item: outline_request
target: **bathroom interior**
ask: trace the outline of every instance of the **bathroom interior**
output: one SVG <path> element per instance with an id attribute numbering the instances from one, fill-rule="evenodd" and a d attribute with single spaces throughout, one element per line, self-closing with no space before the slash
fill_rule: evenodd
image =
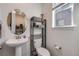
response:
<path id="1" fill-rule="evenodd" d="M 0 3 L 0 56 L 79 56 L 79 25 L 79 3 Z"/>

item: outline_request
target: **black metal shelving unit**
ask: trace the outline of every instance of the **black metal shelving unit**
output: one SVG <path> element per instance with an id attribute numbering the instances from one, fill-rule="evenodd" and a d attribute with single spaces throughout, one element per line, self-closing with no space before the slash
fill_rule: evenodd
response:
<path id="1" fill-rule="evenodd" d="M 36 17 L 32 17 L 30 21 L 30 55 L 33 56 L 37 56 L 38 55 L 34 46 L 34 40 L 38 39 L 42 39 L 42 42 L 41 47 L 47 48 L 46 47 L 46 20 L 41 18 Z M 38 34 L 35 34 L 35 30 L 38 30 L 42 32 Z M 40 25 L 36 24 L 39 23 L 40 23 Z"/>

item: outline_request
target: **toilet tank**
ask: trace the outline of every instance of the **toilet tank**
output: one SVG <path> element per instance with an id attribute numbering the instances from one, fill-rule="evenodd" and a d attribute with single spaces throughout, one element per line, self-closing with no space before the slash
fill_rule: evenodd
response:
<path id="1" fill-rule="evenodd" d="M 42 39 L 34 39 L 34 44 L 35 48 L 40 48 L 42 43 Z"/>

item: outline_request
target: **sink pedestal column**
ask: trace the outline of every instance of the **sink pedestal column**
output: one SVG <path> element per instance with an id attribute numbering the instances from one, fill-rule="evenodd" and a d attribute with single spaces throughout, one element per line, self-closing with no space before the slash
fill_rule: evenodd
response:
<path id="1" fill-rule="evenodd" d="M 22 56 L 22 49 L 19 45 L 19 47 L 16 47 L 15 50 L 15 55 L 18 56 Z"/>

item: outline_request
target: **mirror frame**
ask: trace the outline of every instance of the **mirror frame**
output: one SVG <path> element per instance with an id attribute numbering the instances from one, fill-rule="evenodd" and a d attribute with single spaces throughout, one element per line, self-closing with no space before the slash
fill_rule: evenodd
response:
<path id="1" fill-rule="evenodd" d="M 22 35 L 24 32 L 25 34 L 25 32 L 27 29 L 27 22 L 28 24 L 27 20 L 28 20 L 25 12 L 23 12 L 19 9 L 13 9 L 15 10 L 10 11 L 7 16 L 7 25 L 9 29 L 13 34 L 18 35 Z M 9 13 L 15 13 L 16 10 L 17 10 L 22 13 L 24 13 L 25 17 L 24 22 L 25 20 L 25 27 L 24 25 L 25 29 L 21 34 L 19 34 L 13 33 L 11 29 L 9 28 L 8 23 L 8 19 Z"/>

